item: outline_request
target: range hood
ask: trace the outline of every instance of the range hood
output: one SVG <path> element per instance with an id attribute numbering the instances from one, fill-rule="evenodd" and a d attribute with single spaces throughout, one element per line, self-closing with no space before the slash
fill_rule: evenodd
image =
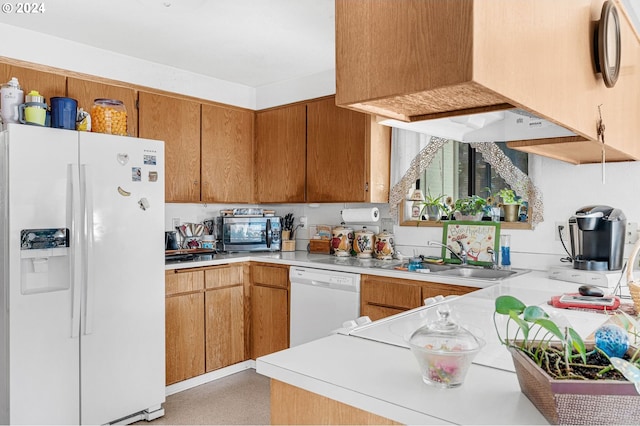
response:
<path id="1" fill-rule="evenodd" d="M 408 122 L 392 119 L 382 119 L 377 122 L 386 126 L 404 129 L 437 137 L 454 140 L 465 143 L 478 142 L 497 142 L 544 139 L 573 136 L 576 134 L 547 120 L 538 117 L 522 109 L 513 109 L 502 111 L 496 111 L 460 116 L 440 118 L 420 121 Z"/>

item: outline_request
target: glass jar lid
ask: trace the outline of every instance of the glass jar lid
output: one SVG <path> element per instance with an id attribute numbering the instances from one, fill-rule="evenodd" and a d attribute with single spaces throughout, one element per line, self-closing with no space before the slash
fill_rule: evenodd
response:
<path id="1" fill-rule="evenodd" d="M 438 320 L 423 326 L 414 331 L 408 340 L 408 343 L 417 349 L 433 352 L 443 353 L 476 351 L 484 345 L 484 341 L 474 335 L 466 329 L 453 322 L 450 317 L 451 312 L 447 304 L 442 304 L 437 307 Z"/>
<path id="2" fill-rule="evenodd" d="M 94 100 L 94 104 L 113 106 L 122 106 L 124 105 L 122 101 L 118 100 L 101 98 L 98 98 Z"/>

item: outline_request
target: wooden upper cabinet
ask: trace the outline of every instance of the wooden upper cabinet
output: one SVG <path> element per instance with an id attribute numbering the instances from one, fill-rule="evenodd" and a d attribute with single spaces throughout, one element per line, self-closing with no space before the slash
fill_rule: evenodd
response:
<path id="1" fill-rule="evenodd" d="M 45 99 L 46 103 L 50 105 L 50 99 L 53 97 L 62 97 L 66 96 L 66 78 L 64 75 L 35 70 L 18 66 L 0 63 L 0 84 L 6 83 L 13 77 L 17 78 L 25 96 L 32 90 L 37 90 Z"/>
<path id="2" fill-rule="evenodd" d="M 365 157 L 365 127 L 367 115 L 337 107 L 333 98 L 307 103 L 307 200 L 311 202 L 349 201 L 356 202 L 364 202 L 366 198 L 367 183 Z"/>
<path id="3" fill-rule="evenodd" d="M 621 16 L 621 72 L 615 87 L 607 88 L 594 65 L 594 25 L 599 20 L 604 0 L 575 0 L 568 2 L 549 0 L 523 1 L 499 0 L 336 0 L 336 104 L 356 110 L 405 121 L 414 121 L 480 112 L 520 108 L 572 131 L 578 136 L 556 137 L 527 141 L 510 141 L 510 147 L 575 163 L 601 162 L 602 143 L 598 141 L 597 127 L 600 106 L 605 127 L 606 161 L 640 160 L 640 144 L 636 143 L 640 128 L 640 120 L 628 119 L 640 115 L 640 79 L 637 71 L 640 67 L 640 41 L 620 1 L 615 2 Z"/>
<path id="4" fill-rule="evenodd" d="M 223 202 L 244 203 L 253 202 L 253 160 L 254 122 L 255 112 L 251 111 L 203 104 L 202 109 L 201 151 L 202 157 L 201 177 L 202 185 L 201 201 L 215 203 Z"/>
<path id="5" fill-rule="evenodd" d="M 289 106 L 256 112 L 255 179 L 255 198 L 257 203 L 286 203 L 305 202 L 306 124 L 306 107 L 303 103 Z"/>
<path id="6" fill-rule="evenodd" d="M 144 92 L 139 92 L 139 137 L 165 141 L 165 202 L 200 202 L 200 103 L 188 100 L 163 95 Z"/>
<path id="7" fill-rule="evenodd" d="M 78 102 L 78 108 L 83 108 L 85 111 L 90 112 L 95 99 L 100 98 L 119 100 L 123 102 L 127 112 L 127 132 L 129 136 L 138 137 L 138 110 L 136 106 L 136 91 L 131 88 L 117 86 L 86 80 L 69 77 L 67 80 L 67 96 L 77 100 Z"/>
<path id="8" fill-rule="evenodd" d="M 307 103 L 307 202 L 388 202 L 389 184 L 390 128 L 378 125 L 369 115 L 336 106 L 334 97 Z"/>

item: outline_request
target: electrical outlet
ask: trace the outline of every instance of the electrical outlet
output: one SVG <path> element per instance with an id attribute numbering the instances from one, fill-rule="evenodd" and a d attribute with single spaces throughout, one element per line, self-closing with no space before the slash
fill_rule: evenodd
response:
<path id="1" fill-rule="evenodd" d="M 626 226 L 625 237 L 625 244 L 635 244 L 638 238 L 638 224 L 633 222 L 628 222 Z"/>
<path id="2" fill-rule="evenodd" d="M 175 229 L 179 227 L 181 223 L 180 218 L 172 218 L 172 229 Z"/>
<path id="3" fill-rule="evenodd" d="M 307 217 L 305 216 L 301 216 L 299 220 L 300 220 L 300 228 L 306 228 L 307 224 Z"/>
<path id="4" fill-rule="evenodd" d="M 555 240 L 557 241 L 561 241 L 560 237 L 560 233 L 561 231 L 562 237 L 562 241 L 566 242 L 565 243 L 565 244 L 569 243 L 569 235 L 568 222 L 555 222 L 554 230 Z M 559 232 L 559 227 L 562 227 L 562 230 Z"/>

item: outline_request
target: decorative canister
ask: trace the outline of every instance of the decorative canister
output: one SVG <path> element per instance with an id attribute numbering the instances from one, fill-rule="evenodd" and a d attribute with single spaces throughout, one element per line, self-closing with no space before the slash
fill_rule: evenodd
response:
<path id="1" fill-rule="evenodd" d="M 334 255 L 344 257 L 351 256 L 352 244 L 354 236 L 353 230 L 344 226 L 344 223 L 332 229 L 332 246 Z"/>
<path id="2" fill-rule="evenodd" d="M 395 252 L 394 243 L 394 235 L 390 233 L 385 230 L 375 236 L 375 248 L 374 252 L 377 259 L 386 260 L 391 260 Z"/>
<path id="3" fill-rule="evenodd" d="M 360 230 L 355 232 L 353 248 L 358 258 L 371 258 L 372 256 L 374 244 L 374 232 L 367 230 L 366 226 Z"/>

